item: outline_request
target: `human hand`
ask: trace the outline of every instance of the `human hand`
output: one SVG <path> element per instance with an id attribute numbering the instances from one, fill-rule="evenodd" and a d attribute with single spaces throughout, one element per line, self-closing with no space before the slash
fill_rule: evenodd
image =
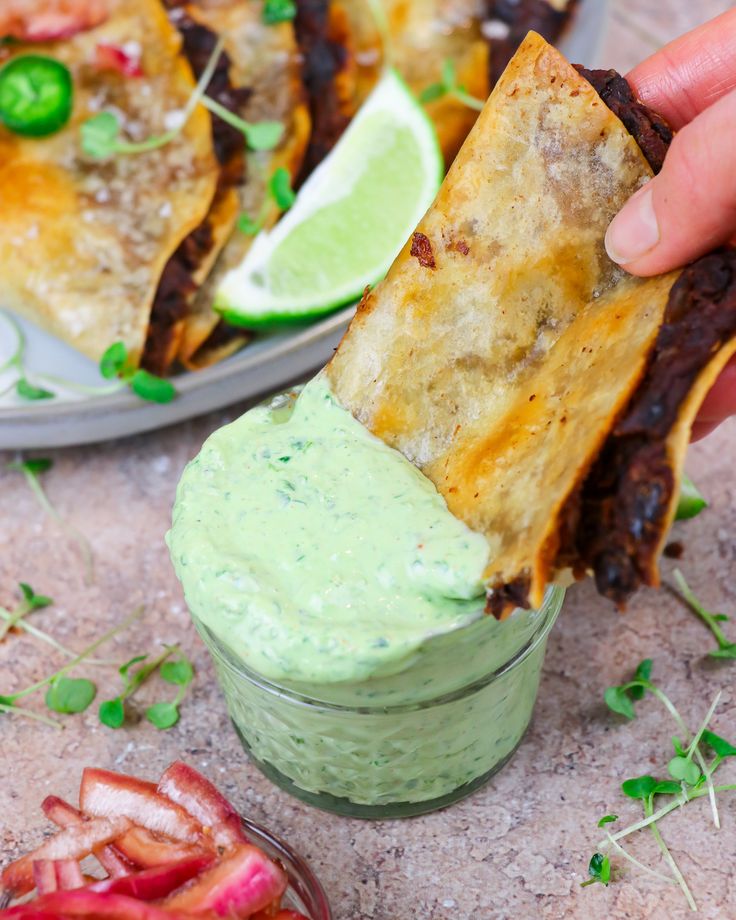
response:
<path id="1" fill-rule="evenodd" d="M 628 74 L 627 79 L 640 100 L 664 117 L 677 132 L 660 174 L 635 194 L 610 225 L 605 242 L 610 257 L 635 275 L 650 276 L 682 266 L 717 247 L 736 238 L 736 10 L 732 10 L 667 45 Z M 693 430 L 693 440 L 703 437 L 729 416 L 736 414 L 736 360 L 728 365 L 702 405 Z"/>

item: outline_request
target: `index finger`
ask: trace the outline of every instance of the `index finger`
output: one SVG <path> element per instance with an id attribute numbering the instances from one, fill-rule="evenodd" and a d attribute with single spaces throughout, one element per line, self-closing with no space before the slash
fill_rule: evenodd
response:
<path id="1" fill-rule="evenodd" d="M 670 43 L 633 69 L 626 77 L 640 100 L 659 113 L 676 129 L 690 122 L 701 112 L 736 87 L 736 9 L 730 10 Z"/>

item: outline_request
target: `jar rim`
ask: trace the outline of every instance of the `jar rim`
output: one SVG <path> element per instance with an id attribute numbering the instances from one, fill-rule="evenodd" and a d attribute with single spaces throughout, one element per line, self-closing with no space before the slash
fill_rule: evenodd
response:
<path id="1" fill-rule="evenodd" d="M 336 703 L 303 693 L 273 681 L 249 667 L 241 660 L 237 660 L 214 633 L 196 616 L 192 615 L 195 625 L 208 647 L 227 668 L 239 678 L 257 686 L 261 690 L 298 706 L 354 714 L 389 714 L 426 709 L 450 703 L 477 692 L 500 678 L 521 664 L 547 636 L 558 616 L 565 596 L 565 588 L 558 585 L 550 585 L 547 591 L 541 610 L 545 615 L 538 627 L 526 643 L 505 662 L 493 671 L 455 690 L 416 702 L 387 705 L 364 705 L 356 706 Z"/>

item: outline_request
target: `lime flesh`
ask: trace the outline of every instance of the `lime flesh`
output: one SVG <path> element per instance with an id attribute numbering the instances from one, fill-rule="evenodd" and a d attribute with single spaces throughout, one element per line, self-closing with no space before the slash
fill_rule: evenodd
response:
<path id="1" fill-rule="evenodd" d="M 259 234 L 242 263 L 225 276 L 216 297 L 216 306 L 231 322 L 254 326 L 312 318 L 358 298 L 367 284 L 373 284 L 383 277 L 434 197 L 441 181 L 443 165 L 434 129 L 410 91 L 393 71 L 387 71 L 332 152 L 303 186 L 294 205 L 271 232 Z"/>

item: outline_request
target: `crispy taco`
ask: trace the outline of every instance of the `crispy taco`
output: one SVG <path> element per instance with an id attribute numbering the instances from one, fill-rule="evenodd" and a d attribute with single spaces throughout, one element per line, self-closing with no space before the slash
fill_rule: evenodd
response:
<path id="1" fill-rule="evenodd" d="M 682 272 L 649 279 L 633 278 L 609 260 L 602 245 L 607 225 L 626 200 L 658 170 L 672 135 L 666 124 L 634 99 L 626 83 L 614 73 L 578 71 L 539 36 L 529 34 L 497 85 L 431 207 L 384 280 L 366 295 L 327 372 L 335 394 L 368 428 L 411 460 L 434 482 L 452 512 L 489 540 L 491 561 L 486 572 L 490 610 L 498 614 L 514 606 L 540 605 L 546 583 L 563 567 L 595 571 L 599 590 L 621 604 L 640 583 L 657 584 L 657 559 L 673 514 L 690 425 L 708 386 L 736 348 L 736 257 L 733 251 L 718 252 Z"/>

